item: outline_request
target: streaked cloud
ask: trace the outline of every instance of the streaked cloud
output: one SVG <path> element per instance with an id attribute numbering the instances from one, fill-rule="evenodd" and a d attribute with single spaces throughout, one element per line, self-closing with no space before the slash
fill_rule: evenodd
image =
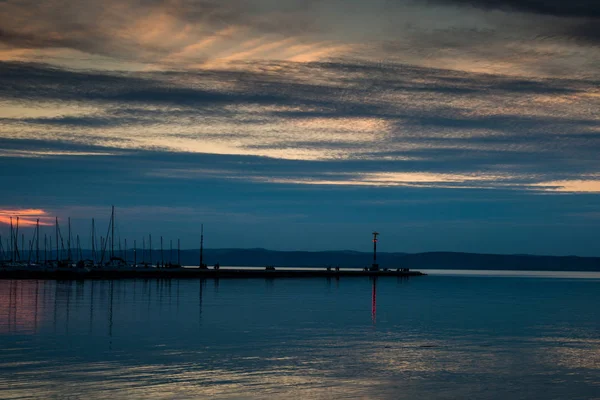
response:
<path id="1" fill-rule="evenodd" d="M 600 178 L 595 180 L 569 180 L 557 181 L 545 182 L 539 183 L 535 185 L 545 190 L 552 191 L 560 192 L 583 193 L 600 193 Z"/>
<path id="2" fill-rule="evenodd" d="M 460 188 L 460 185 L 471 182 L 494 182 L 497 186 L 503 178 L 498 176 L 437 173 L 403 172 L 405 173 L 384 172 L 380 173 L 373 173 L 361 174 L 348 180 L 315 180 L 311 179 L 299 180 L 289 180 L 283 179 L 268 180 L 272 182 L 323 185 L 348 185 L 371 186 L 401 186 L 446 187 L 453 184 L 455 188 Z"/>
<path id="3" fill-rule="evenodd" d="M 572 172 L 572 154 L 578 153 L 577 169 L 582 173 L 593 173 L 599 121 L 595 108 L 600 105 L 594 81 L 520 78 L 461 73 L 452 71 L 408 66 L 383 66 L 375 64 L 313 63 L 260 63 L 255 66 L 277 66 L 276 76 L 268 70 L 244 71 L 152 72 L 129 74 L 57 70 L 38 65 L 5 63 L 1 66 L 5 85 L 0 94 L 11 107 L 4 114 L 0 136 L 12 140 L 37 138 L 42 130 L 45 139 L 59 143 L 98 146 L 102 155 L 106 148 L 130 151 L 142 150 L 259 156 L 295 160 L 382 160 L 435 162 L 451 156 L 457 173 L 466 168 L 473 173 L 487 169 L 520 168 L 531 169 L 534 164 L 554 160 L 553 181 L 561 168 Z M 45 111 L 53 104 L 60 104 L 53 112 Z M 428 172 L 423 163 L 415 172 Z M 61 82 L 60 89 L 53 88 L 51 82 Z M 530 159 L 529 154 L 537 154 L 537 161 Z M 40 154 L 47 150 L 35 149 Z"/>
<path id="4" fill-rule="evenodd" d="M 0 224 L 10 225 L 12 223 L 15 228 L 19 226 L 29 227 L 37 225 L 37 219 L 39 219 L 39 224 L 47 226 L 52 225 L 51 221 L 52 217 L 48 216 L 46 211 L 39 209 L 0 209 Z"/>
<path id="5" fill-rule="evenodd" d="M 12 157 L 35 158 L 55 157 L 70 156 L 86 157 L 89 156 L 108 156 L 117 154 L 118 153 L 102 152 L 94 152 L 72 151 L 34 150 L 26 150 L 4 149 L 0 149 L 0 157 Z"/>
<path id="6" fill-rule="evenodd" d="M 590 68 L 599 61 L 597 18 L 597 6 L 591 2 L 571 4 L 526 1 L 403 0 L 394 2 L 378 0 L 368 2 L 332 0 L 318 2 L 257 0 L 249 3 L 238 0 L 88 1 L 85 8 L 71 0 L 65 3 L 7 0 L 0 3 L 0 47 L 0 56 L 4 60 L 42 61 L 64 66 L 104 69 L 138 70 L 149 69 L 232 68 L 253 60 L 311 62 L 342 58 L 414 64 L 427 67 L 439 67 L 478 72 L 554 76 L 599 76 Z"/>

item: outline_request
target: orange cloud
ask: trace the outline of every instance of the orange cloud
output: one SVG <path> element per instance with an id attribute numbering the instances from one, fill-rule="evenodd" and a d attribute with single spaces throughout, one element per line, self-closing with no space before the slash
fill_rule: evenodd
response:
<path id="1" fill-rule="evenodd" d="M 580 179 L 578 180 L 570 180 L 554 181 L 538 183 L 532 186 L 541 188 L 548 191 L 564 192 L 583 193 L 600 193 L 600 180 Z"/>
<path id="2" fill-rule="evenodd" d="M 297 55 L 290 58 L 286 61 L 299 62 L 303 62 L 305 63 L 317 61 L 338 55 L 351 50 L 353 46 L 349 45 L 332 45 L 324 48 L 320 48 Z"/>
<path id="3" fill-rule="evenodd" d="M 16 217 L 19 217 L 19 226 L 35 226 L 39 217 L 40 221 L 40 225 L 47 226 L 52 225 L 51 218 L 47 212 L 41 209 L 0 209 L 0 224 L 10 225 L 12 216 L 12 223 L 16 226 Z"/>

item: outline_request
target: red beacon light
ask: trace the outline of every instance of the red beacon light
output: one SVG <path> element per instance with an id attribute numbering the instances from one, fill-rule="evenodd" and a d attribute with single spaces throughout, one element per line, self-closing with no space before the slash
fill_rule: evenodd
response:
<path id="1" fill-rule="evenodd" d="M 379 265 L 376 258 L 377 244 L 378 240 L 377 237 L 379 233 L 375 231 L 371 234 L 373 234 L 373 262 L 371 268 L 370 266 L 370 271 L 379 271 Z"/>

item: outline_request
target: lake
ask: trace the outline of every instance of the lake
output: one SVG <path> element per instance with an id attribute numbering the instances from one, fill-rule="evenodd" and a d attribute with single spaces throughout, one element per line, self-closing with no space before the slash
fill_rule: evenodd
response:
<path id="1" fill-rule="evenodd" d="M 536 273 L 496 271 L 431 271 L 429 276 L 408 278 L 272 279 L 63 281 L 1 280 L 0 290 L 0 398 L 84 398 L 89 399 L 256 398 L 330 399 L 345 398 L 408 399 L 587 399 L 600 397 L 600 273 Z"/>

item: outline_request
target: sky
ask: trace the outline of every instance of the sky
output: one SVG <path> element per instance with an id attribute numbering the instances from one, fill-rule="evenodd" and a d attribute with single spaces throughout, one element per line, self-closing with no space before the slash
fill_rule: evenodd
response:
<path id="1" fill-rule="evenodd" d="M 181 239 L 183 248 L 197 248 L 203 223 L 207 248 L 265 248 L 279 250 L 371 250 L 371 231 L 380 231 L 379 249 L 398 252 L 453 251 L 488 253 L 600 256 L 600 58 L 600 6 L 596 0 L 179 0 L 47 0 L 0 0 L 0 233 L 5 247 L 10 217 L 20 215 L 20 229 L 30 240 L 37 217 L 43 223 L 42 233 L 52 234 L 56 216 L 64 232 L 68 217 L 84 248 L 91 244 L 91 217 L 96 219 L 97 235 L 106 235 L 112 204 L 116 207 L 118 238 L 139 242 L 149 234 L 169 240 Z"/>

